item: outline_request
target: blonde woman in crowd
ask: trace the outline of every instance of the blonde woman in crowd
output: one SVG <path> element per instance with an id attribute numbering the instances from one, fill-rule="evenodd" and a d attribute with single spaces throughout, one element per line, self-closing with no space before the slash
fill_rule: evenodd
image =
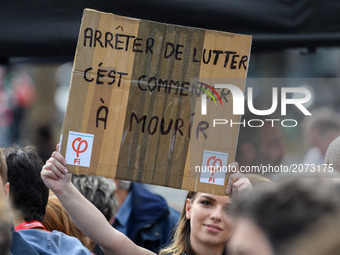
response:
<path id="1" fill-rule="evenodd" d="M 227 241 L 231 235 L 234 227 L 233 221 L 229 213 L 232 206 L 231 198 L 227 196 L 220 196 L 204 193 L 195 193 L 189 192 L 173 244 L 169 249 L 160 253 L 177 255 L 180 254 L 192 255 L 190 254 L 221 255 L 226 254 L 225 247 Z M 128 254 L 155 254 L 150 251 L 136 245 L 131 240 L 121 233 L 113 228 L 98 209 L 86 199 L 81 194 L 74 186 L 71 182 L 71 175 L 67 173 L 66 162 L 63 156 L 59 153 L 57 149 L 46 163 L 41 172 L 42 179 L 45 183 L 57 196 L 67 211 L 81 231 L 88 236 L 95 242 L 100 245 L 105 254 Z M 239 173 L 234 173 L 229 178 L 229 183 L 226 190 L 232 193 L 237 193 L 252 189 L 249 180 Z"/>

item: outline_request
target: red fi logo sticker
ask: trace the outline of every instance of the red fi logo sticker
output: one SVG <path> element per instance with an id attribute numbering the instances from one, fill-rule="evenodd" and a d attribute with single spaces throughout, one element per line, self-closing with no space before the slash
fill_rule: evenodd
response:
<path id="1" fill-rule="evenodd" d="M 222 166 L 222 161 L 221 159 L 216 157 L 217 156 L 211 156 L 207 161 L 207 165 L 208 169 L 210 172 L 211 176 L 213 176 L 215 171 L 220 171 Z"/>
<path id="2" fill-rule="evenodd" d="M 75 152 L 77 153 L 77 157 L 79 157 L 79 153 L 81 153 L 85 152 L 88 146 L 88 144 L 86 140 L 82 140 L 82 139 L 83 138 L 79 137 L 75 139 L 74 140 L 72 144 L 72 147 Z M 81 149 L 81 146 L 84 142 L 85 146 L 83 149 Z M 76 149 L 75 144 L 75 143 L 78 142 L 78 145 Z"/>
<path id="3" fill-rule="evenodd" d="M 83 138 L 79 137 L 75 139 L 74 140 L 72 144 L 72 147 L 73 149 L 76 153 L 77 158 L 74 159 L 74 163 L 75 165 L 78 161 L 78 164 L 80 164 L 79 154 L 85 152 L 88 146 L 88 144 L 86 140 L 82 140 L 82 139 Z M 82 148 L 82 144 L 84 144 L 84 148 Z M 76 142 L 79 145 L 75 146 Z"/>
<path id="4" fill-rule="evenodd" d="M 225 179 L 226 169 L 228 157 L 228 153 L 213 151 L 204 150 L 203 156 L 202 165 L 199 169 L 200 169 L 200 182 L 218 185 L 224 185 Z"/>
<path id="5" fill-rule="evenodd" d="M 90 166 L 92 150 L 93 141 L 94 135 L 90 134 L 81 133 L 75 132 L 71 132 L 70 130 L 69 134 L 67 146 L 66 151 L 66 155 L 65 159 L 69 164 L 83 166 L 88 167 Z"/>

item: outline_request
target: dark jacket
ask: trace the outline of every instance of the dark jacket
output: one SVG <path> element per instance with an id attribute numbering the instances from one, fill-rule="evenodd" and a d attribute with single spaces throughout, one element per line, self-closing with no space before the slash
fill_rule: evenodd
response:
<path id="1" fill-rule="evenodd" d="M 160 196 L 152 193 L 139 184 L 132 182 L 130 190 L 132 197 L 131 196 L 133 207 L 128 222 L 127 232 L 126 235 L 134 242 L 138 245 L 157 253 L 162 246 L 167 245 L 172 238 L 171 236 L 171 232 L 179 220 L 180 213 L 172 208 L 168 206 L 167 202 Z"/>

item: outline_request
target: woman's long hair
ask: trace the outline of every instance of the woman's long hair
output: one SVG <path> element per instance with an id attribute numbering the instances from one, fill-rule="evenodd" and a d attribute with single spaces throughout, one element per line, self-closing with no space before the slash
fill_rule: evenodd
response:
<path id="1" fill-rule="evenodd" d="M 170 245 L 160 251 L 159 255 L 179 255 L 184 252 L 188 255 L 192 255 L 193 251 L 190 245 L 190 233 L 191 231 L 190 226 L 190 222 L 191 221 L 186 218 L 186 206 L 184 205 L 175 233 L 172 241 Z M 191 199 L 191 204 L 194 200 L 197 192 L 188 192 L 187 199 Z"/>
<path id="2" fill-rule="evenodd" d="M 59 200 L 56 196 L 52 194 L 49 198 L 46 210 L 46 213 L 42 222 L 46 229 L 50 231 L 57 230 L 66 234 L 70 236 L 76 237 L 84 246 L 90 250 L 94 248 L 95 244 L 90 238 L 86 236 L 79 230 L 66 211 Z"/>

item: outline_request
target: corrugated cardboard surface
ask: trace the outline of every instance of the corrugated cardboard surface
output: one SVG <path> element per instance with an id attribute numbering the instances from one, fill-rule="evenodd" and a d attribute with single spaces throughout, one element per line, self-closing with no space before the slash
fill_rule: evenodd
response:
<path id="1" fill-rule="evenodd" d="M 237 139 L 238 127 L 230 128 L 227 133 L 224 129 L 207 129 L 208 140 L 201 135 L 197 140 L 196 131 L 197 121 L 190 110 L 190 104 L 197 103 L 194 107 L 199 115 L 199 97 L 194 96 L 192 80 L 198 78 L 245 78 L 250 55 L 251 37 L 242 35 L 164 24 L 118 16 L 86 9 L 83 16 L 72 75 L 68 105 L 62 132 L 61 154 L 65 155 L 69 131 L 85 133 L 94 135 L 90 167 L 69 165 L 68 169 L 74 173 L 85 173 L 191 190 L 203 191 L 224 195 L 224 186 L 200 183 L 197 175 L 193 176 L 189 172 L 195 164 L 201 164 L 203 150 L 228 152 L 228 162 L 234 161 Z M 238 121 L 240 116 L 233 116 L 229 103 L 225 103 L 223 107 L 213 108 L 209 104 L 208 119 L 222 113 Z M 227 59 L 226 51 L 231 51 L 235 55 L 244 56 L 248 58 L 243 65 L 231 64 L 232 58 Z M 244 90 L 244 83 L 239 85 Z M 231 94 L 228 101 L 232 102 Z"/>

